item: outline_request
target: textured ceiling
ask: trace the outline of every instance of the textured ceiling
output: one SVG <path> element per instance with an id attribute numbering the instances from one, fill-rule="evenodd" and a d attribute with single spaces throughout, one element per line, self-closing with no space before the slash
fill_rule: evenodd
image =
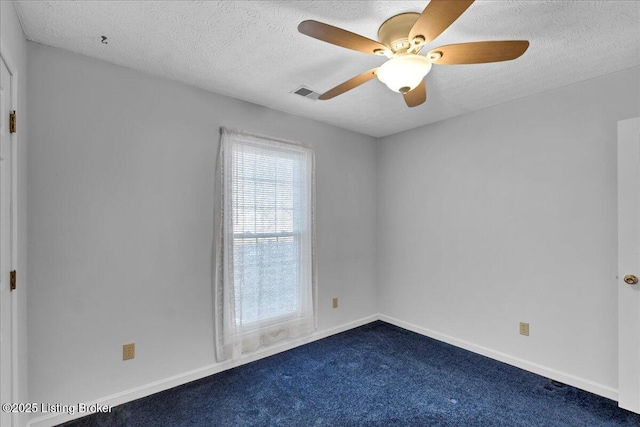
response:
<path id="1" fill-rule="evenodd" d="M 44 1 L 16 1 L 16 8 L 28 39 L 135 69 L 181 81 L 215 92 L 377 137 L 384 136 L 497 104 L 524 97 L 640 64 L 640 1 L 489 1 L 477 0 L 455 23 L 422 52 L 444 44 L 486 40 L 526 39 L 531 42 L 530 48 L 521 58 L 508 62 L 477 65 L 435 66 L 426 78 L 428 102 L 409 110 L 400 95 L 392 92 L 376 79 L 329 101 L 315 101 L 290 93 L 303 84 L 321 93 L 349 78 L 382 64 L 384 59 L 330 45 L 298 33 L 297 26 L 302 20 L 315 19 L 377 40 L 378 25 L 393 15 L 404 12 L 422 12 L 428 1 Z M 108 36 L 108 44 L 101 44 L 100 35 Z"/>

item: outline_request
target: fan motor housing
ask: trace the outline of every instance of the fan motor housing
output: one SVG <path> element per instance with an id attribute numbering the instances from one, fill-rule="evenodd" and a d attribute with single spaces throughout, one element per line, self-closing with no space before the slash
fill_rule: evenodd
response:
<path id="1" fill-rule="evenodd" d="M 379 27 L 378 34 L 378 38 L 381 43 L 391 48 L 394 53 L 405 53 L 411 49 L 412 45 L 408 38 L 411 29 L 420 16 L 420 13 L 403 13 L 394 16 L 388 19 Z M 417 53 L 419 50 L 413 52 Z"/>

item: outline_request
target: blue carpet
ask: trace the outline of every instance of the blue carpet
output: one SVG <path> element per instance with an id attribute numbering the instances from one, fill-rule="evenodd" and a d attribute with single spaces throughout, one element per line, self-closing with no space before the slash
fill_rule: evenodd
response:
<path id="1" fill-rule="evenodd" d="M 391 325 L 378 321 L 301 347 L 113 408 L 112 413 L 87 416 L 63 425 L 68 426 L 306 426 L 527 426 L 640 426 L 640 416 L 618 408 L 615 402 Z"/>

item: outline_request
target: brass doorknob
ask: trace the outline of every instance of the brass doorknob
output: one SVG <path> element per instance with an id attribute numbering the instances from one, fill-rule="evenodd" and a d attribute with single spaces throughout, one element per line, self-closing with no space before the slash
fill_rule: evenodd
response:
<path id="1" fill-rule="evenodd" d="M 638 282 L 638 277 L 637 277 L 634 275 L 626 275 L 623 280 L 625 282 L 630 285 L 637 284 Z"/>

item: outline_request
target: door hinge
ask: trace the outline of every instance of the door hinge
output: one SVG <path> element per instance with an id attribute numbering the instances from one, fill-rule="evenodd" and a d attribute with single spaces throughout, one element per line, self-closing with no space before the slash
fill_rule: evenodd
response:
<path id="1" fill-rule="evenodd" d="M 10 272 L 10 290 L 14 290 L 16 289 L 17 279 L 17 275 L 16 270 L 14 270 Z"/>
<path id="2" fill-rule="evenodd" d="M 10 113 L 9 125 L 9 129 L 10 133 L 16 133 L 16 112 L 15 110 Z"/>

